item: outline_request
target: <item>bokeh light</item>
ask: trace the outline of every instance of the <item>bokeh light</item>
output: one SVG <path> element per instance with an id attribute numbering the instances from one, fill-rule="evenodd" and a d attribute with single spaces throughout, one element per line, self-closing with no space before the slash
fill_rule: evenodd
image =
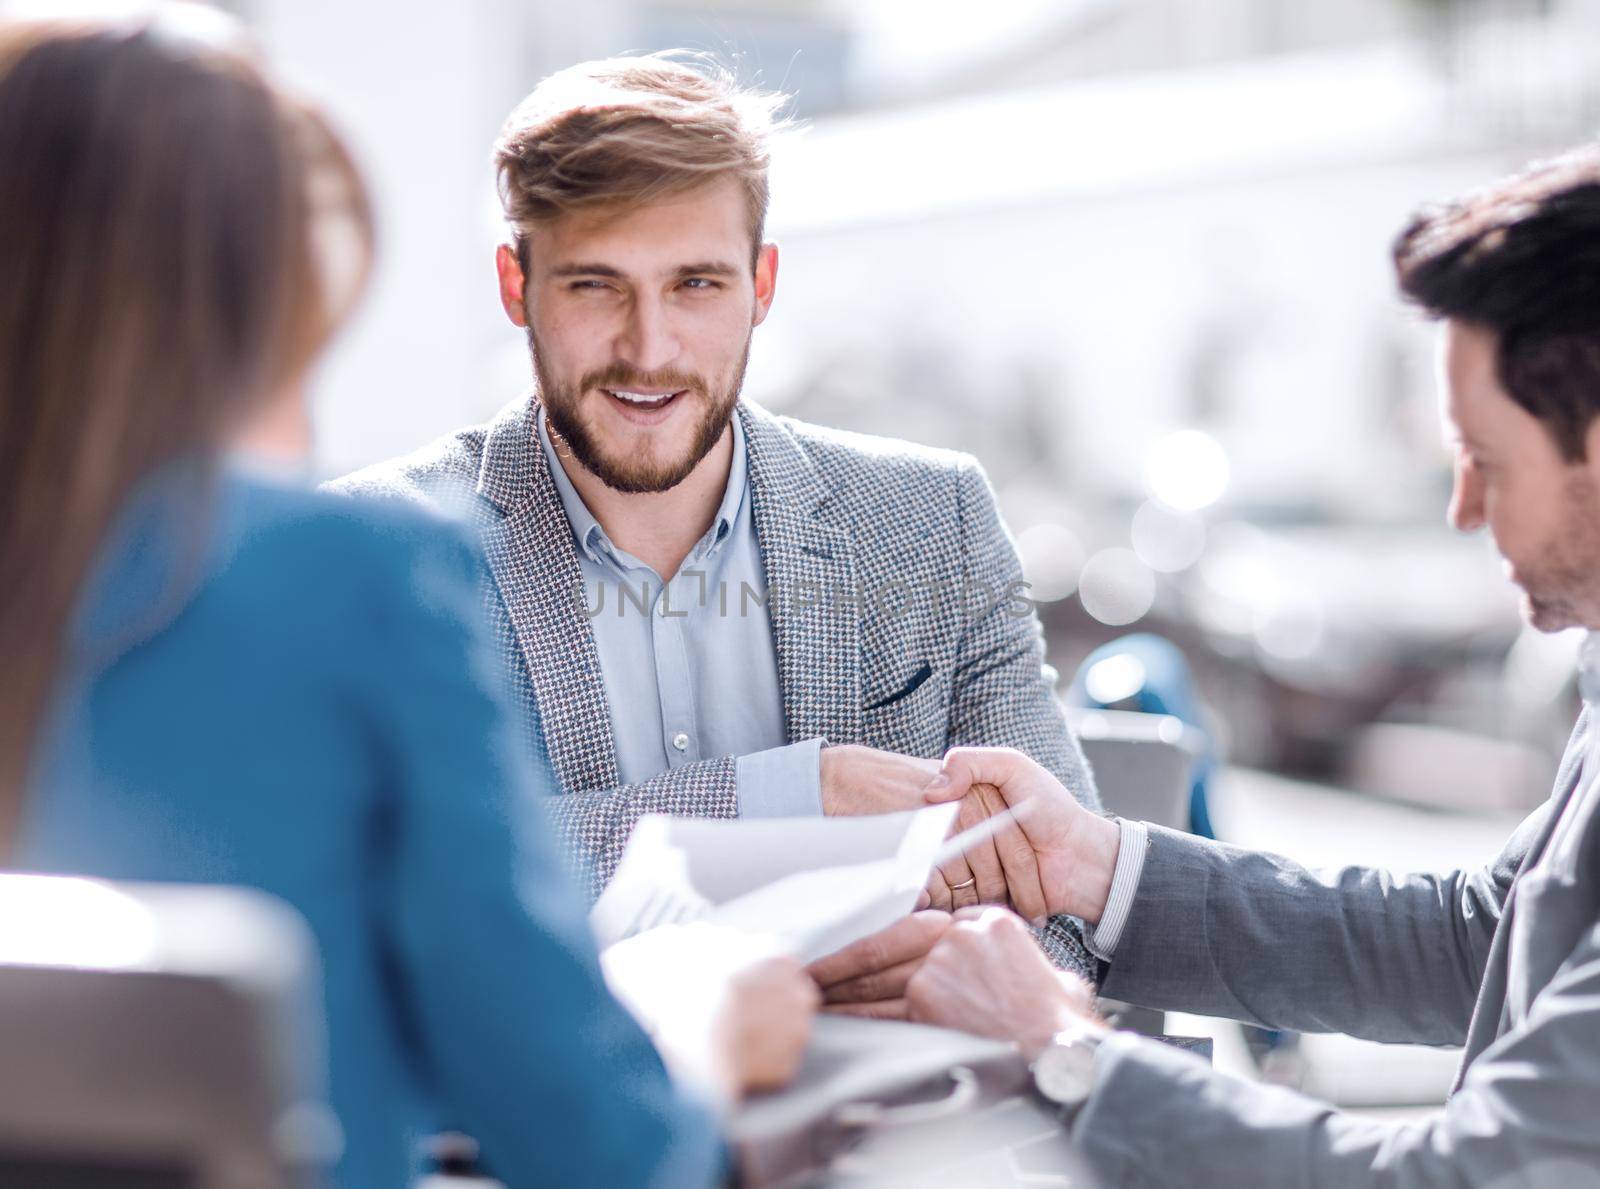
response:
<path id="1" fill-rule="evenodd" d="M 1194 565 L 1200 558 L 1205 548 L 1206 534 L 1205 524 L 1199 516 L 1191 512 L 1179 512 L 1155 501 L 1146 501 L 1136 512 L 1132 521 L 1131 536 L 1134 551 L 1151 569 L 1163 573 L 1177 573 Z"/>
<path id="2" fill-rule="evenodd" d="M 1130 653 L 1117 653 L 1099 661 L 1090 667 L 1084 678 L 1084 688 L 1090 699 L 1097 703 L 1109 706 L 1135 695 L 1144 686 L 1147 674 L 1142 661 Z"/>
<path id="3" fill-rule="evenodd" d="M 1118 547 L 1104 550 L 1096 554 L 1085 563 L 1080 578 L 1079 597 L 1086 611 L 1099 622 L 1111 626 L 1120 626 L 1132 623 L 1146 615 L 1153 605 L 1155 594 L 1155 574 L 1131 549 Z"/>
<path id="4" fill-rule="evenodd" d="M 1030 584 L 1028 596 L 1036 602 L 1053 602 L 1069 596 L 1077 589 L 1084 564 L 1085 550 L 1078 536 L 1063 525 L 1043 522 L 1024 530 L 1016 539 L 1026 581 Z"/>
<path id="5" fill-rule="evenodd" d="M 1269 604 L 1258 610 L 1254 627 L 1255 642 L 1264 654 L 1279 661 L 1306 661 L 1316 656 L 1324 644 L 1327 631 L 1326 614 L 1317 599 L 1306 597 Z"/>
<path id="6" fill-rule="evenodd" d="M 1195 512 L 1216 503 L 1228 489 L 1231 471 L 1226 453 L 1214 438 L 1200 430 L 1188 429 L 1172 433 L 1158 441 L 1146 457 L 1145 480 L 1150 493 L 1169 508 L 1184 512 Z"/>

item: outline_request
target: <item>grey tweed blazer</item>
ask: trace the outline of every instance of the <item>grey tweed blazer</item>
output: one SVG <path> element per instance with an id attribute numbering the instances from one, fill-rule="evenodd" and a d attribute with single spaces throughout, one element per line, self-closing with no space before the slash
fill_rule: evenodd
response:
<path id="1" fill-rule="evenodd" d="M 1038 619 L 1023 598 L 1021 567 L 980 466 L 969 456 L 808 425 L 743 403 L 753 517 L 771 597 L 769 605 L 789 738 L 861 743 L 906 754 L 935 758 L 955 745 L 1012 745 L 1034 756 L 1092 809 L 1099 803 L 1087 764 L 1057 704 Z M 613 870 L 633 825 L 646 813 L 736 817 L 735 756 L 704 760 L 635 785 L 619 785 L 610 716 L 570 526 L 536 437 L 537 400 L 531 394 L 509 404 L 489 423 L 441 439 L 412 454 L 359 471 L 330 485 L 337 492 L 468 509 L 482 535 L 490 570 L 485 602 L 531 744 L 548 755 L 563 791 L 549 806 L 555 830 L 597 893 Z M 1063 917 L 1047 926 L 1041 940 L 1058 964 L 1089 974 L 1095 967 L 1075 923 Z"/>

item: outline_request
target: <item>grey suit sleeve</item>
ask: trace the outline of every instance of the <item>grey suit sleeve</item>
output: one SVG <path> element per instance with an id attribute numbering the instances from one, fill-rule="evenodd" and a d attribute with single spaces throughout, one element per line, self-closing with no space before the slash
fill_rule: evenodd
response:
<path id="1" fill-rule="evenodd" d="M 593 901 L 614 873 L 632 829 L 643 815 L 654 813 L 713 818 L 739 817 L 736 758 L 727 756 L 688 765 L 641 783 L 606 789 L 566 790 L 548 798 L 544 808 L 565 853 L 575 858 L 580 878 Z"/>
<path id="2" fill-rule="evenodd" d="M 949 724 L 948 746 L 1002 746 L 1020 749 L 1054 774 L 1085 807 L 1098 811 L 1101 803 L 1088 766 L 1055 695 L 1056 672 L 1046 663 L 1042 628 L 1026 593 L 1020 560 L 1000 518 L 992 490 L 981 468 L 974 462 L 960 472 L 958 496 L 964 546 L 963 582 L 958 604 L 966 618 L 956 660 Z M 1081 922 L 1065 916 L 1053 918 L 1040 932 L 1041 945 L 1058 966 L 1097 982 L 1100 965 L 1084 946 Z"/>
<path id="3" fill-rule="evenodd" d="M 780 759 L 774 751 L 744 757 L 724 756 L 685 765 L 638 783 L 611 787 L 565 788 L 546 797 L 543 808 L 553 834 L 591 900 L 596 899 L 614 873 L 633 829 L 642 816 L 654 813 L 707 818 L 733 818 L 750 814 L 741 797 L 741 770 L 754 779 L 780 777 L 787 761 L 810 761 L 810 782 L 815 786 L 816 753 L 821 741 L 780 749 L 791 754 Z M 536 762 L 550 766 L 542 722 L 526 668 L 516 661 L 507 666 L 512 701 L 521 708 L 523 740 Z M 490 605 L 490 617 L 503 655 L 516 655 L 509 622 L 492 583 L 484 594 Z M 759 808 L 782 809 L 775 797 Z"/>
<path id="4" fill-rule="evenodd" d="M 1220 1076 L 1189 1055 L 1126 1034 L 1113 1037 L 1097 1054 L 1097 1085 L 1072 1129 L 1079 1148 L 1105 1186 L 1226 1185 L 1240 1189 L 1590 1189 L 1600 1188 L 1600 1133 L 1594 1105 L 1600 1098 L 1600 928 L 1598 923 L 1584 935 L 1534 1002 L 1524 1023 L 1506 1033 L 1476 1060 L 1442 1114 L 1422 1124 L 1396 1125 L 1351 1118 L 1291 1091 Z"/>
<path id="5" fill-rule="evenodd" d="M 1478 872 L 1400 876 L 1360 867 L 1317 873 L 1277 856 L 1239 849 L 1150 825 L 1147 860 L 1104 986 L 1105 994 L 1144 1006 L 1218 1016 L 1304 1032 L 1342 1032 L 1372 1040 L 1449 1045 L 1463 1044 L 1490 945 L 1511 882 L 1549 811 L 1549 803 L 1523 822 L 1497 858 Z"/>
<path id="6" fill-rule="evenodd" d="M 654 813 L 713 818 L 802 816 L 819 812 L 817 757 L 822 740 L 812 740 L 745 756 L 726 756 L 687 765 L 640 783 L 607 789 L 566 791 L 551 798 L 546 810 L 553 830 L 574 858 L 591 897 L 596 899 L 615 871 L 633 827 L 643 815 Z"/>

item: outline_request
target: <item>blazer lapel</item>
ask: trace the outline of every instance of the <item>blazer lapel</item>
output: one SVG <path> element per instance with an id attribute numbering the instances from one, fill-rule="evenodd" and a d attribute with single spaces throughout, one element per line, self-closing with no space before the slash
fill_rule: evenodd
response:
<path id="1" fill-rule="evenodd" d="M 853 535 L 846 526 L 829 523 L 829 497 L 812 464 L 776 418 L 749 402 L 739 404 L 745 429 L 753 517 L 769 591 L 769 606 L 787 729 L 791 742 L 818 736 L 848 743 L 861 739 L 863 690 L 860 653 L 860 606 Z"/>
<path id="2" fill-rule="evenodd" d="M 1513 919 L 1517 909 L 1518 891 L 1523 876 L 1541 857 L 1571 800 L 1585 775 L 1584 757 L 1588 750 L 1587 729 L 1575 730 L 1554 785 L 1561 792 L 1553 800 L 1551 811 L 1529 849 L 1507 894 L 1486 961 L 1484 973 L 1452 1091 L 1459 1090 L 1469 1066 L 1502 1032 L 1505 1024 L 1510 974 L 1508 956 Z"/>
<path id="3" fill-rule="evenodd" d="M 537 437 L 538 403 L 531 396 L 504 409 L 488 427 L 477 491 L 501 512 L 483 536 L 487 558 L 535 692 L 543 735 L 561 788 L 567 789 L 611 788 L 618 783 L 615 744 L 597 647 L 583 609 L 583 584 L 571 530 Z"/>

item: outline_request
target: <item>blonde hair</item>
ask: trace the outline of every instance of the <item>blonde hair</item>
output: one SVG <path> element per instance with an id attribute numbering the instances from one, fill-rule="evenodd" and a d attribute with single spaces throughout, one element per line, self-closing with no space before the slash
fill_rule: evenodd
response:
<path id="1" fill-rule="evenodd" d="M 527 268 L 527 237 L 534 227 L 576 210 L 610 206 L 625 210 L 726 177 L 738 179 L 748 200 L 753 265 L 762 243 L 768 202 L 769 142 L 788 123 L 778 115 L 788 97 L 741 86 L 730 72 L 705 57 L 676 52 L 612 58 L 579 64 L 547 77 L 509 116 L 496 142 L 493 154 L 504 212 L 514 234 L 519 258 Z"/>

